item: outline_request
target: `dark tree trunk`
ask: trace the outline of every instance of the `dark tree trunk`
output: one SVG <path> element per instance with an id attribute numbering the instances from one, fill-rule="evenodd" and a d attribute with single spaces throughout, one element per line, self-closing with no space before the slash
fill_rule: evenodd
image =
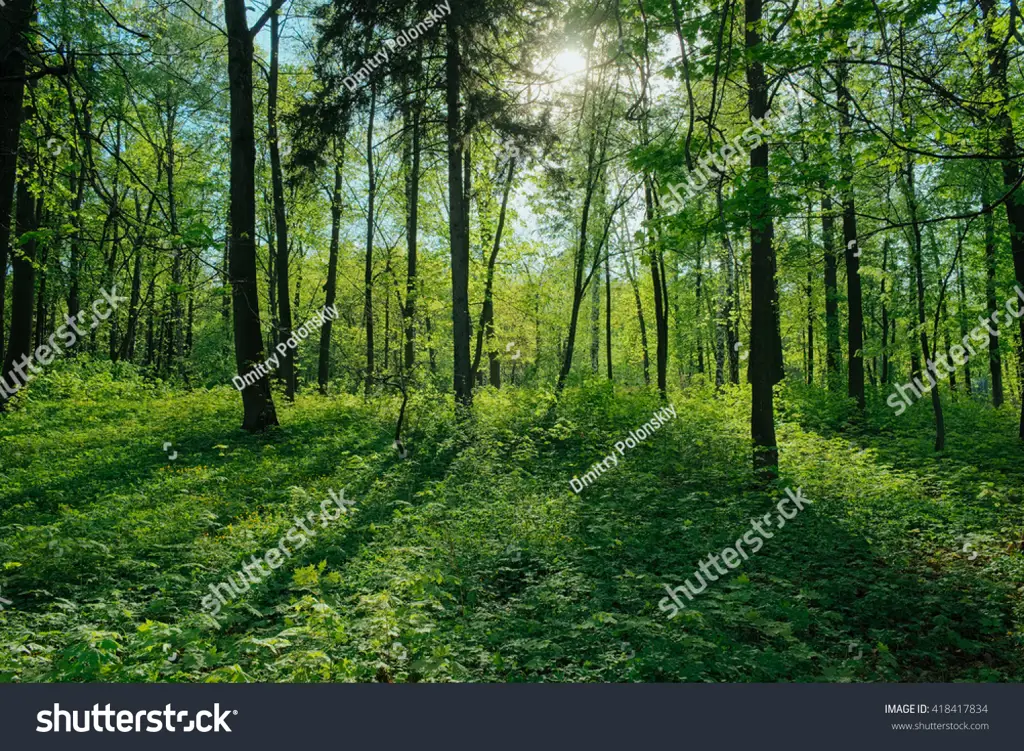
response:
<path id="1" fill-rule="evenodd" d="M 840 113 L 840 125 L 839 138 L 843 204 L 843 231 L 847 277 L 848 326 L 847 335 L 848 353 L 848 396 L 855 399 L 859 408 L 863 410 L 865 406 L 865 378 L 863 356 L 863 331 L 864 327 L 862 294 L 855 200 L 853 184 L 853 162 L 851 130 L 850 95 L 846 87 L 847 71 L 845 63 L 840 63 L 838 72 L 837 95 Z"/>
<path id="2" fill-rule="evenodd" d="M 600 369 L 600 352 L 601 330 L 600 322 L 601 318 L 602 266 L 598 264 L 591 288 L 590 315 L 590 360 L 591 372 L 596 375 Z"/>
<path id="3" fill-rule="evenodd" d="M 184 363 L 182 357 L 183 329 L 183 310 L 181 300 L 181 292 L 183 285 L 182 249 L 177 216 L 177 206 L 175 194 L 176 166 L 176 154 L 174 142 L 174 126 L 176 119 L 176 106 L 170 103 L 167 122 L 167 163 L 168 213 L 172 246 L 172 257 L 170 299 L 170 328 L 168 340 L 166 368 L 170 371 L 176 370 L 182 375 L 184 371 Z"/>
<path id="4" fill-rule="evenodd" d="M 754 468 L 762 479 L 777 478 L 778 454 L 774 424 L 773 385 L 780 380 L 776 360 L 776 348 L 778 344 L 777 311 L 773 307 L 776 286 L 771 207 L 771 183 L 768 171 L 769 151 L 767 142 L 762 142 L 750 152 L 749 202 L 751 257 L 751 298 L 750 355 L 747 372 L 752 391 L 751 429 Z M 749 55 L 746 69 L 749 117 L 760 122 L 767 112 L 767 83 L 760 55 L 762 49 L 761 26 L 763 0 L 745 0 L 745 45 Z"/>
<path id="5" fill-rule="evenodd" d="M 610 261 L 610 253 L 606 253 L 605 258 L 605 288 L 606 296 L 605 305 L 606 363 L 607 377 L 609 381 L 613 380 L 612 357 L 612 315 L 611 307 L 612 301 L 611 284 Z"/>
<path id="6" fill-rule="evenodd" d="M 650 385 L 649 354 L 649 350 L 646 323 L 643 310 L 642 301 L 636 276 L 632 268 L 631 261 L 627 259 L 625 263 L 625 267 L 629 283 L 633 291 L 640 330 L 643 361 L 643 366 L 644 380 L 646 385 Z"/>
<path id="7" fill-rule="evenodd" d="M 995 218 L 992 203 L 991 176 L 986 170 L 983 186 L 983 212 L 985 244 L 986 288 L 986 310 L 990 318 L 994 315 L 997 306 L 996 289 L 996 257 Z M 998 408 L 1004 403 L 1004 392 L 999 337 L 989 331 L 989 368 L 991 377 L 993 406 Z"/>
<path id="8" fill-rule="evenodd" d="M 838 390 L 840 383 L 839 363 L 842 357 L 840 339 L 840 326 L 838 304 L 839 300 L 837 259 L 834 243 L 834 221 L 832 200 L 827 188 L 824 185 L 821 200 L 824 261 L 824 276 L 826 323 L 826 377 L 829 390 Z"/>
<path id="9" fill-rule="evenodd" d="M 336 299 L 340 228 L 341 216 L 342 164 L 344 144 L 344 137 L 337 139 L 342 145 L 341 152 L 335 154 L 334 185 L 331 201 L 331 213 L 332 217 L 328 272 L 325 290 L 325 307 L 334 306 Z M 320 393 L 326 395 L 330 372 L 330 347 L 333 319 L 326 317 L 320 333 L 318 374 L 318 384 Z"/>
<path id="10" fill-rule="evenodd" d="M 375 366 L 373 300 L 373 251 L 376 180 L 373 158 L 373 132 L 376 104 L 376 86 L 371 82 L 370 106 L 367 130 L 366 151 L 368 197 L 367 202 L 367 221 L 364 272 L 364 309 L 363 313 L 366 338 L 366 369 L 364 385 L 364 395 L 368 398 L 372 392 Z"/>
<path id="11" fill-rule="evenodd" d="M 655 313 L 656 353 L 656 366 L 657 388 L 663 400 L 667 398 L 668 317 L 667 289 L 665 278 L 664 258 L 658 240 L 652 233 L 648 238 L 651 245 L 650 257 Z M 653 190 L 650 177 L 646 177 L 644 182 L 645 198 L 645 209 L 648 226 L 652 226 L 654 221 Z"/>
<path id="12" fill-rule="evenodd" d="M 806 381 L 808 385 L 813 385 L 814 381 L 815 353 L 814 348 L 814 319 L 815 313 L 813 301 L 813 256 L 810 250 L 811 246 L 808 241 L 809 254 L 805 290 L 807 301 L 807 358 Z"/>
<path id="13" fill-rule="evenodd" d="M 503 192 L 497 227 L 492 248 L 487 265 L 483 304 L 476 339 L 476 345 L 472 368 L 474 377 L 478 371 L 484 344 L 486 339 L 489 358 L 489 374 L 491 386 L 500 387 L 500 365 L 494 341 L 494 324 L 493 289 L 495 268 L 505 223 L 508 202 L 514 174 L 515 161 L 513 157 L 509 162 L 508 172 Z"/>
<path id="14" fill-rule="evenodd" d="M 247 23 L 244 0 L 224 0 L 228 39 L 229 84 L 230 98 L 230 172 L 231 230 L 230 273 L 232 286 L 236 363 L 239 374 L 245 374 L 265 360 L 260 322 L 255 243 L 256 230 L 255 209 L 255 151 L 252 66 L 253 62 L 253 39 Z M 263 375 L 255 383 L 242 389 L 243 409 L 243 429 L 253 432 L 278 424 L 268 379 Z"/>
<path id="15" fill-rule="evenodd" d="M 916 305 L 917 321 L 920 331 L 919 337 L 924 368 L 915 373 L 920 388 L 924 382 L 921 376 L 930 370 L 934 371 L 928 377 L 932 383 L 931 398 L 936 428 L 935 451 L 942 451 L 944 447 L 945 434 L 944 427 L 944 419 L 939 390 L 938 364 L 932 364 L 932 353 L 929 347 L 924 288 L 921 229 L 919 224 L 915 185 L 914 159 L 908 153 L 905 168 L 907 197 L 913 240 L 911 245 L 912 261 L 914 268 L 916 287 Z"/>
<path id="16" fill-rule="evenodd" d="M 23 243 L 13 255 L 13 274 L 10 334 L 1 376 L 7 379 L 7 385 L 13 387 L 18 383 L 23 386 L 31 376 L 31 367 L 25 368 L 33 351 L 32 343 L 35 290 L 35 264 L 37 243 L 34 238 Z M 18 238 L 36 229 L 36 198 L 30 193 L 27 177 L 18 181 L 17 192 L 16 231 Z M 23 374 L 19 382 L 11 375 L 16 363 L 22 365 L 18 372 Z M 0 408 L 7 401 L 0 395 Z M 26 154 L 25 162 L 31 162 L 31 156 Z"/>
<path id="17" fill-rule="evenodd" d="M 34 335 L 34 347 L 38 348 L 45 340 L 47 333 L 46 328 L 47 306 L 47 281 L 48 273 L 47 268 L 49 253 L 48 243 L 44 242 L 37 251 L 37 267 L 38 289 L 36 296 L 36 305 Z M 45 218 L 42 200 L 36 200 L 36 215 L 33 227 L 37 228 L 45 226 Z"/>
<path id="18" fill-rule="evenodd" d="M 7 268 L 12 237 L 10 222 L 13 213 L 17 180 L 17 162 L 23 111 L 25 62 L 28 54 L 28 32 L 34 13 L 33 0 L 10 0 L 0 11 L 0 110 L 3 114 L 0 124 L 0 360 L 5 352 L 4 344 Z M 6 370 L 0 376 L 6 376 Z"/>
<path id="19" fill-rule="evenodd" d="M 596 178 L 591 174 L 595 167 L 596 133 L 592 133 L 588 153 L 587 187 L 582 208 L 579 233 L 579 239 L 574 260 L 574 275 L 573 298 L 567 339 L 564 351 L 560 357 L 561 367 L 556 385 L 556 394 L 563 390 L 571 369 L 577 329 L 579 321 L 579 314 L 585 290 L 584 279 L 584 272 L 586 260 L 587 231 Z"/>
<path id="20" fill-rule="evenodd" d="M 231 235 L 230 216 L 230 206 L 229 209 L 229 214 L 225 222 L 225 232 L 222 262 L 221 276 L 224 293 L 222 297 L 221 312 L 222 318 L 226 325 L 230 323 L 231 311 L 231 299 L 229 294 L 230 282 L 230 275 L 229 271 L 230 265 L 230 239 Z"/>
<path id="21" fill-rule="evenodd" d="M 460 0 L 456 0 L 447 22 L 446 81 L 448 160 L 449 224 L 451 256 L 452 290 L 454 392 L 458 413 L 472 406 L 472 365 L 470 355 L 470 318 L 468 294 L 469 272 L 469 244 L 467 215 L 462 170 L 462 128 L 460 106 L 461 72 L 460 27 L 462 10 L 459 6 Z"/>
<path id="22" fill-rule="evenodd" d="M 83 163 L 77 176 L 71 176 L 71 190 L 74 195 L 71 217 L 72 230 L 70 248 L 69 272 L 68 309 L 70 315 L 75 315 L 80 309 L 80 272 L 82 264 L 81 235 L 81 211 L 84 200 L 86 178 L 85 173 L 86 168 Z"/>
<path id="23" fill-rule="evenodd" d="M 267 256 L 267 285 L 270 321 L 271 325 L 268 334 L 268 350 L 272 351 L 277 348 L 279 327 L 277 293 L 278 289 L 276 269 L 277 253 L 275 224 L 272 209 L 269 199 L 264 194 L 264 206 L 270 209 L 265 216 L 265 227 L 268 251 Z M 281 377 L 281 372 L 278 368 L 274 373 L 275 379 L 279 381 Z"/>
<path id="24" fill-rule="evenodd" d="M 406 218 L 407 264 L 406 296 L 404 316 L 405 336 L 404 366 L 406 371 L 411 374 L 415 365 L 416 315 L 418 280 L 417 276 L 418 246 L 418 214 L 420 171 L 420 123 L 422 106 L 417 94 L 411 94 L 411 103 L 409 116 L 411 129 L 408 165 L 406 180 Z M 414 70 L 420 71 L 418 51 Z"/>
<path id="25" fill-rule="evenodd" d="M 156 271 L 154 263 L 153 274 L 149 282 L 146 295 L 148 312 L 147 319 L 146 350 L 144 360 L 144 365 L 149 366 L 153 365 L 156 350 L 155 333 L 155 320 L 156 316 L 155 303 L 155 291 Z"/>
<path id="26" fill-rule="evenodd" d="M 1000 40 L 995 37 L 995 26 L 998 21 L 994 0 L 981 0 L 980 4 L 983 14 L 985 26 L 985 37 L 989 60 L 989 72 L 993 85 L 999 93 L 1002 101 L 995 107 L 994 125 L 999 137 L 1004 191 L 1013 191 L 1013 195 L 1005 202 L 1015 277 L 1018 285 L 1024 285 L 1024 202 L 1021 191 L 1016 187 L 1021 178 L 1021 168 L 1015 160 L 1017 147 L 1012 121 L 1009 113 L 1011 105 L 1007 76 L 1007 46 L 1010 39 Z M 1017 320 L 1019 324 L 1018 363 L 1024 363 L 1024 316 Z M 1022 389 L 1022 406 L 1019 436 L 1024 441 L 1024 377 L 1019 385 Z"/>
<path id="27" fill-rule="evenodd" d="M 883 347 L 882 356 L 882 366 L 880 380 L 883 387 L 889 385 L 891 381 L 890 372 L 889 341 L 889 312 L 887 294 L 887 287 L 889 264 L 890 241 L 887 236 L 883 242 L 883 258 L 881 292 L 881 316 L 882 334 L 881 338 Z"/>
<path id="28" fill-rule="evenodd" d="M 285 342 L 292 337 L 292 320 L 289 296 L 289 250 L 286 209 L 284 196 L 282 166 L 280 157 L 277 108 L 279 69 L 279 41 L 280 23 L 278 14 L 274 13 L 270 21 L 270 32 L 271 54 L 267 97 L 268 119 L 268 138 L 272 177 L 273 206 L 277 239 L 277 279 L 279 306 L 279 316 L 277 342 Z M 286 399 L 294 402 L 296 383 L 294 349 L 286 346 L 280 367 L 285 386 Z"/>

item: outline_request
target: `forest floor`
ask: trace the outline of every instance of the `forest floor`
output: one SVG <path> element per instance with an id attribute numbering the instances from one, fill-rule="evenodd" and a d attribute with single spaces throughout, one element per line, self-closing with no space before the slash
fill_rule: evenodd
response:
<path id="1" fill-rule="evenodd" d="M 926 400 L 897 417 L 878 399 L 858 425 L 845 402 L 803 387 L 784 387 L 776 412 L 783 473 L 775 487 L 757 490 L 750 472 L 746 389 L 692 388 L 669 395 L 679 414 L 577 495 L 569 485 L 663 405 L 647 391 L 599 384 L 570 388 L 556 406 L 546 391 L 514 388 L 479 392 L 473 425 L 456 430 L 449 397 L 423 392 L 410 401 L 405 460 L 391 446 L 398 399 L 300 395 L 293 406 L 277 399 L 281 427 L 258 437 L 240 431 L 240 399 L 232 387 L 186 392 L 111 375 L 99 365 L 57 371 L 38 379 L 15 411 L 0 417 L 0 597 L 10 601 L 0 612 L 0 681 L 963 681 L 1024 680 L 1022 630 L 1024 457 L 1012 407 L 997 412 L 964 397 L 946 403 L 948 450 L 937 457 Z M 737 569 L 713 582 L 674 619 L 658 609 L 665 585 L 680 585 L 710 553 L 721 551 L 782 498 L 788 486 L 813 501 Z M 212 617 L 199 605 L 209 589 L 270 548 L 335 489 L 355 503 L 279 567 Z"/>

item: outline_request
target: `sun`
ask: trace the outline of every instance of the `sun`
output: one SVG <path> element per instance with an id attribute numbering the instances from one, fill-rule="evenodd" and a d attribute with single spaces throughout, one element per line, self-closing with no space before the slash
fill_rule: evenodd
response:
<path id="1" fill-rule="evenodd" d="M 557 55 L 553 61 L 553 66 L 558 72 L 564 76 L 571 76 L 584 71 L 586 68 L 586 60 L 580 53 L 574 50 L 564 50 Z"/>

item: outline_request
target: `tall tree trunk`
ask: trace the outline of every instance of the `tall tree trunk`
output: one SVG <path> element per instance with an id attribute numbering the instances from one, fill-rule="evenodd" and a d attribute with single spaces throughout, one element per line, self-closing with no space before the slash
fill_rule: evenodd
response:
<path id="1" fill-rule="evenodd" d="M 255 243 L 256 231 L 255 206 L 255 150 L 252 67 L 253 63 L 253 38 L 247 23 L 244 0 L 224 0 L 228 42 L 230 109 L 230 173 L 231 231 L 230 270 L 233 302 L 236 366 L 239 374 L 245 374 L 265 360 L 260 322 Z M 243 429 L 253 432 L 278 424 L 269 382 L 266 376 L 260 376 L 255 382 L 241 390 L 243 405 Z"/>
<path id="2" fill-rule="evenodd" d="M 839 365 L 842 356 L 840 340 L 840 326 L 838 304 L 839 300 L 837 258 L 834 243 L 835 235 L 832 199 L 827 187 L 823 184 L 821 201 L 824 262 L 824 275 L 826 326 L 826 374 L 828 390 L 833 391 L 838 390 L 840 383 Z"/>
<path id="3" fill-rule="evenodd" d="M 888 343 L 889 337 L 889 313 L 887 293 L 887 288 L 889 264 L 890 241 L 887 235 L 883 241 L 883 259 L 881 289 L 881 318 L 882 334 L 881 338 L 883 347 L 882 352 L 882 364 L 880 380 L 883 387 L 887 386 L 891 383 L 890 368 L 889 347 Z"/>
<path id="4" fill-rule="evenodd" d="M 859 408 L 863 410 L 865 406 L 865 380 L 863 356 L 864 322 L 858 239 L 856 219 L 856 210 L 853 180 L 853 162 L 852 123 L 850 111 L 850 95 L 846 85 L 847 77 L 847 66 L 842 62 L 838 65 L 837 82 L 837 97 L 840 113 L 839 139 L 843 213 L 843 232 L 847 278 L 848 326 L 847 332 L 848 356 L 848 396 L 855 399 Z"/>
<path id="5" fill-rule="evenodd" d="M 997 266 L 996 257 L 995 218 L 992 206 L 992 178 L 986 169 L 983 184 L 983 208 L 986 279 L 986 306 L 987 314 L 990 319 L 994 316 L 997 307 L 996 286 L 996 276 Z M 992 385 L 992 398 L 994 407 L 1001 407 L 1004 401 L 1004 391 L 999 336 L 989 331 L 989 367 Z"/>
<path id="6" fill-rule="evenodd" d="M 178 369 L 179 373 L 183 373 L 184 365 L 182 358 L 183 324 L 183 312 L 180 293 L 183 287 L 182 251 L 177 214 L 177 204 L 175 194 L 176 166 L 176 153 L 174 141 L 174 128 L 176 120 L 176 105 L 169 102 L 167 117 L 167 164 L 168 214 L 172 247 L 172 257 L 170 299 L 170 334 L 168 338 L 167 361 L 166 366 L 169 370 Z"/>
<path id="7" fill-rule="evenodd" d="M 340 137 L 336 143 L 342 144 L 339 152 L 336 146 L 334 173 L 334 185 L 331 197 L 331 236 L 327 279 L 325 289 L 325 307 L 332 307 L 336 302 L 338 262 L 340 238 L 342 174 L 342 162 L 344 151 L 344 137 Z M 318 372 L 318 384 L 320 393 L 326 395 L 330 372 L 330 347 L 333 319 L 326 317 L 320 332 Z"/>
<path id="8" fill-rule="evenodd" d="M 149 282 L 146 296 L 148 313 L 147 318 L 146 348 L 143 365 L 150 366 L 154 364 L 155 352 L 155 321 L 156 317 L 155 302 L 155 286 L 157 271 L 156 273 L 155 262 L 153 262 L 152 275 Z"/>
<path id="9" fill-rule="evenodd" d="M 476 345 L 472 368 L 475 377 L 478 370 L 485 338 L 489 357 L 489 379 L 492 386 L 500 387 L 500 365 L 494 341 L 494 323 L 493 290 L 496 261 L 502 239 L 507 209 L 514 173 L 515 159 L 510 157 L 508 171 L 502 197 L 497 226 L 492 248 L 487 265 L 485 281 L 484 298 L 476 340 Z"/>
<path id="10" fill-rule="evenodd" d="M 279 305 L 278 342 L 286 342 L 292 337 L 292 317 L 289 296 L 290 285 L 289 274 L 289 247 L 286 210 L 283 185 L 283 174 L 279 147 L 278 112 L 279 48 L 280 26 L 279 14 L 274 13 L 270 21 L 270 40 L 271 54 L 267 98 L 268 120 L 268 140 L 271 165 L 273 205 L 277 238 L 277 278 Z M 281 372 L 285 385 L 286 399 L 294 401 L 296 387 L 295 354 L 294 348 L 286 347 L 282 357 Z"/>
<path id="11" fill-rule="evenodd" d="M 225 230 L 224 245 L 222 259 L 221 278 L 224 294 L 222 295 L 221 310 L 221 316 L 226 325 L 230 323 L 231 309 L 231 299 L 229 294 L 230 282 L 230 274 L 229 270 L 230 264 L 230 239 L 231 235 L 230 216 L 230 206 L 229 209 L 229 215 L 225 222 Z"/>
<path id="12" fill-rule="evenodd" d="M 34 347 L 38 348 L 45 340 L 47 333 L 46 328 L 47 304 L 47 279 L 48 275 L 47 268 L 49 252 L 49 243 L 43 242 L 37 251 L 37 267 L 38 289 L 36 296 L 36 303 L 34 341 Z M 36 201 L 36 215 L 33 227 L 37 228 L 45 226 L 45 218 L 42 199 Z"/>
<path id="13" fill-rule="evenodd" d="M 8 388 L 27 385 L 34 367 L 28 363 L 33 350 L 32 343 L 35 288 L 35 265 L 37 240 L 33 237 L 20 245 L 13 255 L 13 274 L 10 336 L 0 377 L 6 378 Z M 26 169 L 18 183 L 17 190 L 16 233 L 19 238 L 36 230 L 36 198 L 32 195 L 28 182 L 31 178 L 32 156 L 25 152 Z M 21 376 L 20 381 L 13 375 L 16 363 L 20 366 L 16 372 Z M 0 394 L 0 410 L 7 400 Z"/>
<path id="14" fill-rule="evenodd" d="M 71 191 L 74 196 L 71 209 L 71 223 L 72 227 L 70 247 L 68 305 L 69 315 L 74 315 L 80 310 L 80 274 L 82 263 L 81 234 L 82 222 L 81 212 L 84 200 L 86 178 L 85 174 L 86 166 L 83 162 L 77 175 L 71 174 Z"/>
<path id="15" fill-rule="evenodd" d="M 668 312 L 667 292 L 663 254 L 657 238 L 652 231 L 648 236 L 650 251 L 652 282 L 654 293 L 656 348 L 656 366 L 657 388 L 663 400 L 667 398 Z M 648 227 L 652 227 L 655 219 L 653 200 L 653 188 L 650 177 L 646 176 L 644 181 L 645 199 L 645 211 Z"/>
<path id="16" fill-rule="evenodd" d="M 460 105 L 461 75 L 460 27 L 463 11 L 460 0 L 454 0 L 452 10 L 447 19 L 446 63 L 446 85 L 448 161 L 449 225 L 451 257 L 453 337 L 453 383 L 457 413 L 464 413 L 472 404 L 472 374 L 470 353 L 469 260 L 468 214 L 465 199 L 462 170 L 462 129 Z"/>
<path id="17" fill-rule="evenodd" d="M 778 455 L 774 422 L 773 386 L 780 378 L 775 349 L 778 345 L 777 310 L 772 308 L 776 289 L 771 206 L 771 183 L 768 171 L 769 151 L 767 142 L 762 142 L 750 151 L 749 191 L 751 294 L 750 354 L 747 371 L 752 392 L 751 429 L 754 468 L 762 479 L 777 478 Z M 745 0 L 745 44 L 747 52 L 746 77 L 748 89 L 748 108 L 751 121 L 759 121 L 767 114 L 767 83 L 761 59 L 762 48 L 761 29 L 763 0 Z"/>
<path id="18" fill-rule="evenodd" d="M 277 254 L 275 222 L 268 198 L 264 193 L 264 206 L 270 209 L 265 215 L 265 229 L 267 241 L 267 281 L 270 323 L 267 342 L 269 351 L 275 350 L 278 341 L 279 324 L 277 294 L 278 289 L 276 268 Z M 274 372 L 274 376 L 279 382 L 281 378 L 281 372 L 278 368 Z"/>
<path id="19" fill-rule="evenodd" d="M 366 338 L 366 369 L 364 385 L 364 395 L 369 398 L 373 386 L 375 366 L 373 300 L 373 244 L 374 234 L 376 179 L 373 157 L 373 133 L 376 105 L 376 85 L 371 81 L 370 88 L 370 105 L 367 129 L 366 152 L 368 196 L 367 203 L 367 221 L 364 272 L 364 309 L 363 313 Z"/>
<path id="20" fill-rule="evenodd" d="M 643 369 L 645 385 L 650 385 L 649 350 L 646 325 L 636 272 L 633 268 L 633 259 L 628 255 L 624 261 L 624 266 L 628 280 L 633 292 L 640 330 L 643 361 Z"/>
<path id="21" fill-rule="evenodd" d="M 592 374 L 597 374 L 600 369 L 600 351 L 601 329 L 600 325 L 601 313 L 602 268 L 599 264 L 592 282 L 590 308 L 590 365 Z"/>
<path id="22" fill-rule="evenodd" d="M 141 292 L 142 260 L 143 255 L 141 245 L 145 230 L 140 227 L 133 251 L 134 260 L 133 271 L 125 336 L 121 344 L 121 358 L 130 361 L 134 358 L 137 333 Z M 141 214 L 136 196 L 137 218 L 141 219 Z"/>
<path id="23" fill-rule="evenodd" d="M 912 234 L 911 250 L 915 276 L 916 288 L 917 321 L 920 331 L 919 337 L 924 369 L 916 373 L 918 387 L 923 390 L 923 381 L 919 377 L 929 371 L 934 371 L 928 377 L 932 384 L 931 397 L 936 429 L 935 450 L 941 452 L 944 448 L 945 435 L 944 426 L 944 418 L 939 391 L 938 365 L 933 363 L 928 339 L 923 270 L 921 227 L 919 223 L 915 184 L 915 165 L 913 157 L 908 152 L 905 165 L 906 191 Z"/>
<path id="24" fill-rule="evenodd" d="M 418 282 L 417 274 L 418 248 L 418 213 L 421 151 L 420 140 L 420 125 L 422 105 L 417 94 L 409 94 L 412 100 L 409 115 L 411 129 L 409 149 L 408 170 L 406 176 L 406 219 L 407 265 L 406 297 L 404 314 L 405 340 L 404 367 L 410 375 L 415 365 L 416 313 Z M 418 47 L 414 65 L 417 72 L 421 70 Z M 410 82 L 415 86 L 415 79 Z"/>
<path id="25" fill-rule="evenodd" d="M 811 221 L 812 205 L 809 199 L 806 206 L 808 215 L 806 227 L 806 239 L 808 250 L 808 267 L 806 277 L 805 292 L 807 300 L 807 324 L 806 328 L 807 344 L 806 350 L 807 354 L 806 381 L 809 386 L 814 384 L 815 351 L 814 346 L 814 324 L 815 312 L 813 296 L 814 257 L 813 250 Z"/>
<path id="26" fill-rule="evenodd" d="M 28 57 L 29 43 L 28 32 L 35 12 L 33 0 L 10 0 L 0 11 L 0 111 L 4 112 L 0 124 L 0 360 L 4 360 L 4 343 L 7 270 L 12 237 L 10 222 L 13 213 L 17 180 L 17 166 L 23 110 L 25 62 Z M 0 376 L 7 376 L 6 368 Z"/>
<path id="27" fill-rule="evenodd" d="M 612 323 L 611 310 L 612 296 L 611 287 L 610 252 L 605 254 L 605 288 L 606 296 L 605 305 L 606 365 L 607 377 L 609 381 L 613 380 L 612 359 Z"/>

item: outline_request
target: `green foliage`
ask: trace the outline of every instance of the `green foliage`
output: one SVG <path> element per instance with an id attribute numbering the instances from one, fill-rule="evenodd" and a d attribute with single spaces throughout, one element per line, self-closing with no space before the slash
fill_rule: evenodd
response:
<path id="1" fill-rule="evenodd" d="M 478 391 L 473 421 L 454 426 L 450 399 L 423 392 L 410 401 L 405 461 L 390 447 L 395 398 L 305 397 L 280 406 L 283 427 L 259 438 L 235 429 L 238 393 L 229 388 L 177 393 L 85 360 L 42 376 L 25 405 L 0 421 L 0 550 L 2 595 L 14 602 L 0 613 L 0 679 L 7 681 L 394 681 L 934 681 L 1020 680 L 1021 556 L 1021 462 L 1011 414 L 960 401 L 946 405 L 950 450 L 937 459 L 931 451 L 927 405 L 917 405 L 898 421 L 871 407 L 872 439 L 852 428 L 844 400 L 827 401 L 802 387 L 782 393 L 779 425 L 783 477 L 772 490 L 755 490 L 747 465 L 746 390 L 696 388 L 670 397 L 679 415 L 577 496 L 568 483 L 662 406 L 655 395 L 600 383 L 567 390 L 559 404 L 544 390 Z M 663 583 L 678 584 L 776 502 L 788 485 L 815 502 L 737 570 L 714 583 L 671 621 L 657 607 Z M 199 607 L 208 588 L 275 544 L 294 521 L 342 486 L 355 505 L 268 577 L 225 606 L 215 620 Z M 180 455 L 173 462 L 161 448 L 167 440 Z"/>

